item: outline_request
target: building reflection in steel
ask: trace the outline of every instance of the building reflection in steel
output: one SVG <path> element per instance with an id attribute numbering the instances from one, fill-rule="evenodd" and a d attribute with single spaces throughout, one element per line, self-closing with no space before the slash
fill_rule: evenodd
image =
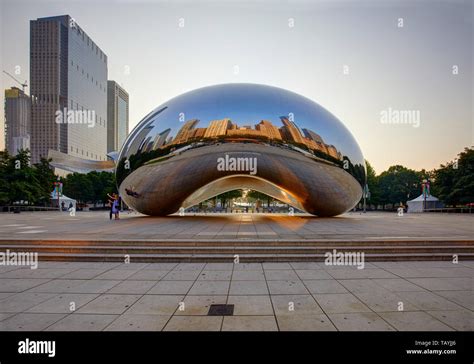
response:
<path id="1" fill-rule="evenodd" d="M 267 194 L 300 209 L 319 216 L 333 216 L 351 209 L 360 199 L 365 181 L 365 162 L 359 147 L 351 134 L 337 118 L 316 103 L 300 95 L 274 87 L 252 84 L 226 84 L 202 88 L 181 95 L 160 106 L 144 118 L 131 133 L 122 147 L 117 163 L 116 172 L 119 189 L 126 203 L 140 212 L 151 215 L 166 215 L 178 211 L 180 207 L 186 208 L 221 193 L 238 188 L 251 188 Z M 216 161 L 226 155 L 235 158 L 255 158 L 258 163 L 257 173 L 251 175 L 240 170 L 217 170 Z"/>

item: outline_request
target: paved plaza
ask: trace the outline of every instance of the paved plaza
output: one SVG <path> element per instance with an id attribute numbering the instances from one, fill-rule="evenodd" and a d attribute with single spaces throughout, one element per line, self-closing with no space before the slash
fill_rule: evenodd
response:
<path id="1" fill-rule="evenodd" d="M 328 266 L 321 262 L 239 263 L 125 263 L 121 262 L 56 262 L 40 261 L 37 269 L 14 266 L 0 266 L 0 330 L 62 330 L 187 331 L 194 330 L 217 331 L 250 330 L 289 331 L 296 330 L 323 331 L 448 330 L 473 331 L 474 296 L 473 291 L 474 261 L 410 261 L 366 262 L 364 269 L 348 266 Z M 0 240 L 82 240 L 85 245 L 97 240 L 113 245 L 114 241 L 128 239 L 132 242 L 189 240 L 194 241 L 215 241 L 219 246 L 223 240 L 255 240 L 264 244 L 270 241 L 300 241 L 312 239 L 326 241 L 368 241 L 372 239 L 391 240 L 400 244 L 402 240 L 415 239 L 444 243 L 449 240 L 472 240 L 474 229 L 473 215 L 445 214 L 406 214 L 400 218 L 396 213 L 348 213 L 336 218 L 317 218 L 306 215 L 289 216 L 280 214 L 219 214 L 188 216 L 152 217 L 124 213 L 120 221 L 109 221 L 107 212 L 79 212 L 74 216 L 58 212 L 23 212 L 19 214 L 1 214 Z M 208 313 L 212 304 L 234 304 L 233 316 L 212 316 Z"/>
<path id="2" fill-rule="evenodd" d="M 464 261 L 457 264 L 450 262 L 386 262 L 366 263 L 365 269 L 326 266 L 322 263 L 156 263 L 146 264 L 55 262 L 41 262 L 35 271 L 27 267 L 0 266 L 0 330 L 64 330 L 68 331 L 85 330 L 129 330 L 152 331 L 204 330 L 208 331 L 259 330 L 281 331 L 300 330 L 330 331 L 397 330 L 401 331 L 420 330 L 472 330 L 474 303 L 473 289 L 474 261 Z M 210 304 L 234 304 L 233 316 L 208 316 Z"/>
<path id="3" fill-rule="evenodd" d="M 121 213 L 121 220 L 109 221 L 108 212 L 78 212 L 73 216 L 66 212 L 54 212 L 23 212 L 19 214 L 7 213 L 1 214 L 0 229 L 0 239 L 44 239 L 59 240 L 63 239 L 94 240 L 109 240 L 126 239 L 137 240 L 192 239 L 198 240 L 223 239 L 331 239 L 335 240 L 406 239 L 418 238 L 434 240 L 453 239 L 471 239 L 474 235 L 474 214 L 405 214 L 401 217 L 393 212 L 348 213 L 332 218 L 319 218 L 305 214 L 292 216 L 281 214 L 209 214 L 161 217 L 152 217 L 136 214 Z"/>

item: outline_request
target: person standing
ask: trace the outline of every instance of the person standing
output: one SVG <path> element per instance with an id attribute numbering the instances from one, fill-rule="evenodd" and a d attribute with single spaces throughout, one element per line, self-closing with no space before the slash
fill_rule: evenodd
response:
<path id="1" fill-rule="evenodd" d="M 119 199 L 118 195 L 115 195 L 115 198 L 112 205 L 112 213 L 114 214 L 115 218 L 115 220 L 118 220 L 119 218 Z"/>
<path id="2" fill-rule="evenodd" d="M 113 212 L 113 207 L 115 199 L 115 195 L 113 192 L 112 195 L 107 194 L 108 198 L 109 196 L 108 202 L 110 207 L 109 210 L 109 219 L 112 220 Z"/>

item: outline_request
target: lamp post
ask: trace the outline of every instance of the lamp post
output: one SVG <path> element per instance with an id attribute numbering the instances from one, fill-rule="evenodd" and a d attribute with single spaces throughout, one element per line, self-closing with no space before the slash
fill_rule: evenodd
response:
<path id="1" fill-rule="evenodd" d="M 427 195 L 430 194 L 430 183 L 429 179 L 423 179 L 422 186 L 423 198 L 424 196 L 423 212 L 427 211 L 426 210 L 426 205 Z"/>
<path id="2" fill-rule="evenodd" d="M 369 198 L 370 198 L 370 193 L 369 189 L 368 184 L 365 184 L 364 188 L 363 197 L 363 212 L 366 213 L 366 199 Z"/>
<path id="3" fill-rule="evenodd" d="M 54 189 L 56 192 L 57 196 L 58 210 L 61 211 L 60 200 L 60 196 L 62 193 L 62 183 L 60 182 L 60 178 L 58 175 L 57 180 L 57 181 L 53 183 L 54 187 Z"/>

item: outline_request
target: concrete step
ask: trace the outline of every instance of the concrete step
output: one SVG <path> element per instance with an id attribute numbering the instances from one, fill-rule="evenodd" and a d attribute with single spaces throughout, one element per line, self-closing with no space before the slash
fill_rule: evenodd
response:
<path id="1" fill-rule="evenodd" d="M 133 261 L 139 262 L 192 261 L 200 262 L 211 261 L 222 262 L 233 261 L 235 255 L 239 255 L 240 262 L 290 261 L 324 261 L 326 253 L 335 249 L 339 252 L 363 252 L 367 261 L 438 260 L 452 260 L 455 253 L 459 260 L 474 260 L 474 240 L 458 239 L 449 240 L 443 239 L 409 239 L 401 240 L 387 239 L 365 240 L 326 240 L 322 239 L 304 240 L 242 239 L 221 239 L 217 240 L 207 239 L 198 240 L 188 239 L 148 240 L 125 239 L 121 240 L 74 240 L 62 239 L 52 240 L 24 239 L 0 239 L 0 252 L 38 252 L 40 260 L 79 261 L 124 261 L 126 254 Z"/>
<path id="2" fill-rule="evenodd" d="M 0 239 L 0 247 L 7 245 L 22 245 L 26 244 L 30 245 L 87 246 L 132 246 L 179 247 L 183 246 L 206 247 L 235 246 L 296 246 L 323 247 L 336 245 L 339 246 L 371 246 L 394 245 L 398 246 L 427 245 L 444 245 L 469 246 L 474 247 L 474 240 L 458 239 L 425 239 L 421 238 L 417 239 L 350 239 L 343 240 L 327 239 L 306 239 L 302 240 L 286 239 L 259 239 L 247 238 L 225 239 L 165 239 L 155 240 L 145 239 L 141 240 L 131 239 L 124 239 L 120 240 L 110 239 L 92 240 L 44 239 L 27 239 L 13 238 L 11 239 Z"/>
<path id="3" fill-rule="evenodd" d="M 324 254 L 335 249 L 339 252 L 363 252 L 366 254 L 385 254 L 396 253 L 400 254 L 409 253 L 442 253 L 449 254 L 474 253 L 474 246 L 458 245 L 424 245 L 402 246 L 393 245 L 371 246 L 348 245 L 305 246 L 234 246 L 230 245 L 206 247 L 200 246 L 180 246 L 176 247 L 162 246 L 117 246 L 107 245 L 85 246 L 68 245 L 64 246 L 56 245 L 35 245 L 24 244 L 20 245 L 1 245 L 0 251 L 25 252 L 62 253 L 66 253 L 73 254 L 77 253 L 90 254 L 120 254 L 124 255 L 139 254 L 225 254 L 290 254 L 294 255 L 303 254 Z"/>
<path id="4" fill-rule="evenodd" d="M 145 262 L 149 263 L 154 262 L 233 262 L 235 258 L 234 255 L 226 254 L 183 254 L 179 255 L 169 254 L 134 254 L 129 256 L 130 262 Z M 324 262 L 325 258 L 324 254 L 299 254 L 295 255 L 291 254 L 239 254 L 239 262 Z M 124 262 L 124 256 L 121 254 L 81 254 L 59 253 L 39 253 L 38 257 L 40 261 L 64 261 L 107 262 Z M 365 262 L 382 261 L 452 261 L 452 254 L 436 253 L 415 253 L 411 254 L 369 254 L 365 255 Z M 468 253 L 458 255 L 460 261 L 469 260 L 474 260 L 474 254 Z"/>

